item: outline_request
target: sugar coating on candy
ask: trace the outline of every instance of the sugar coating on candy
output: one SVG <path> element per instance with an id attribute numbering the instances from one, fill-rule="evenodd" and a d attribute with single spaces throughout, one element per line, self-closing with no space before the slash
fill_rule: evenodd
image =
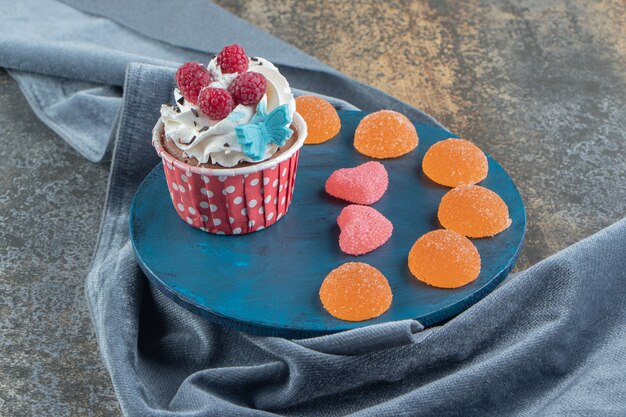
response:
<path id="1" fill-rule="evenodd" d="M 461 185 L 475 184 L 485 179 L 488 173 L 488 162 L 486 157 L 482 150 L 468 140 L 455 138 L 441 141 L 436 143 L 429 148 L 424 157 L 422 165 L 423 171 L 432 181 L 445 186 L 454 187 Z"/>
<path id="2" fill-rule="evenodd" d="M 356 129 L 354 137 L 354 146 L 361 153 L 367 156 L 381 159 L 398 157 L 408 153 L 415 149 L 418 144 L 418 136 L 414 125 L 408 118 L 400 113 L 389 110 L 383 110 L 369 114 L 362 119 Z"/>
<path id="3" fill-rule="evenodd" d="M 305 140 L 305 144 L 318 144 L 329 140 L 334 137 L 339 133 L 341 126 L 340 119 L 336 110 L 330 103 L 322 98 L 315 96 L 300 96 L 295 99 L 296 105 L 296 110 L 304 119 L 307 124 L 307 136 Z"/>
<path id="4" fill-rule="evenodd" d="M 465 285 L 473 281 L 478 277 L 481 267 L 481 261 L 480 256 L 475 246 L 470 240 L 458 233 L 448 230 L 441 229 L 426 233 L 417 240 L 409 252 L 408 265 L 411 272 L 417 279 L 431 286 L 442 288 L 457 288 Z"/>
<path id="5" fill-rule="evenodd" d="M 498 194 L 484 187 L 477 185 L 465 185 L 454 188 L 444 195 L 439 205 L 438 216 L 439 221 L 444 228 L 455 231 L 465 236 L 476 238 L 493 236 L 508 228 L 511 224 L 507 205 Z"/>
<path id="6" fill-rule="evenodd" d="M 372 204 L 380 199 L 386 191 L 388 186 L 388 175 L 384 165 L 379 162 L 372 161 L 365 163 L 353 168 L 345 168 L 334 171 L 326 182 L 325 189 L 327 193 L 335 197 L 354 203 L 365 205 Z"/>
<path id="7" fill-rule="evenodd" d="M 341 230 L 339 238 L 339 245 L 342 251 L 351 255 L 361 255 L 372 251 L 385 244 L 392 234 L 393 226 L 391 222 L 383 215 L 375 209 L 367 206 L 355 205 L 349 205 L 343 209 L 338 218 L 337 222 Z"/>
<path id="8" fill-rule="evenodd" d="M 350 262 L 342 265 L 330 272 L 323 281 L 319 293 L 320 299 L 324 308 L 334 317 L 348 321 L 362 321 L 374 318 L 382 314 L 390 307 L 393 297 L 391 289 L 386 278 L 379 270 L 368 264 L 357 262 Z"/>

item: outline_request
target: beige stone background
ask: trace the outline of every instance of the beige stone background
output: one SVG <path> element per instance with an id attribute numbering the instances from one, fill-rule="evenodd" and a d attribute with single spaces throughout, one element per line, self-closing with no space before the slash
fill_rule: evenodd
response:
<path id="1" fill-rule="evenodd" d="M 477 143 L 512 175 L 525 201 L 528 219 L 526 245 L 518 263 L 518 269 L 525 268 L 626 216 L 626 139 L 622 131 L 626 125 L 626 4 L 623 0 L 573 1 L 532 0 L 512 1 L 489 0 L 477 1 L 326 1 L 217 0 L 218 4 L 352 77 L 374 86 L 429 113 L 452 131 Z"/>

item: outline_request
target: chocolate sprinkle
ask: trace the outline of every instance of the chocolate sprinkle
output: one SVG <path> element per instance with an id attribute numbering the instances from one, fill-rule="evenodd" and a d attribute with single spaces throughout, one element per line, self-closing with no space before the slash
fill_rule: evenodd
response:
<path id="1" fill-rule="evenodd" d="M 196 121 L 193 121 L 194 127 L 197 127 L 197 125 Z"/>
<path id="2" fill-rule="evenodd" d="M 251 57 L 250 59 L 255 62 L 259 60 L 258 59 L 257 57 Z"/>
<path id="3" fill-rule="evenodd" d="M 184 97 L 181 96 L 180 99 L 177 100 L 177 102 L 181 105 L 185 104 L 184 103 Z"/>
<path id="4" fill-rule="evenodd" d="M 194 137 L 193 135 L 191 139 L 187 144 L 189 145 L 193 143 L 195 141 L 196 137 L 195 134 Z"/>
<path id="5" fill-rule="evenodd" d="M 227 148 L 231 146 L 227 143 L 223 143 L 225 144 L 223 146 Z"/>
<path id="6" fill-rule="evenodd" d="M 209 126 L 203 126 L 199 131 L 199 132 L 203 132 L 208 130 L 209 128 Z"/>
<path id="7" fill-rule="evenodd" d="M 196 110 L 193 108 L 191 108 L 191 112 L 193 113 L 195 117 L 198 117 L 198 113 L 197 110 Z"/>
<path id="8" fill-rule="evenodd" d="M 176 105 L 172 106 L 173 110 L 175 113 L 179 113 L 181 112 L 180 108 Z"/>

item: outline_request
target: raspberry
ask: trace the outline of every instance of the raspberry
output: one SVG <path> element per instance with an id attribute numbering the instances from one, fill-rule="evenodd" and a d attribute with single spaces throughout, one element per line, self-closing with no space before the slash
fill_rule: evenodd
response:
<path id="1" fill-rule="evenodd" d="M 176 81 L 179 89 L 184 98 L 193 104 L 197 104 L 198 95 L 201 90 L 212 82 L 212 78 L 210 74 L 202 64 L 195 62 L 187 62 L 180 66 L 176 73 Z"/>
<path id="2" fill-rule="evenodd" d="M 220 67 L 223 73 L 241 73 L 247 71 L 248 67 L 248 58 L 240 44 L 233 44 L 223 48 L 221 52 L 217 56 L 217 63 Z"/>
<path id="3" fill-rule="evenodd" d="M 266 91 L 267 81 L 263 75 L 255 72 L 243 72 L 236 77 L 231 83 L 228 88 L 228 91 L 232 96 L 236 104 L 251 105 L 256 105 L 262 98 Z"/>
<path id="4" fill-rule="evenodd" d="M 225 89 L 206 87 L 200 91 L 198 98 L 198 105 L 201 111 L 213 120 L 220 120 L 226 117 L 232 111 L 234 104 L 232 97 Z"/>

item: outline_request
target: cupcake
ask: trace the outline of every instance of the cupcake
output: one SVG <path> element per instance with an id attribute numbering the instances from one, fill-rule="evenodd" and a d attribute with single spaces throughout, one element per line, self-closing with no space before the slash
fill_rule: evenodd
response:
<path id="1" fill-rule="evenodd" d="M 209 233 L 235 235 L 261 230 L 273 224 L 286 214 L 293 196 L 299 153 L 307 134 L 306 122 L 295 111 L 295 101 L 288 83 L 275 66 L 265 59 L 256 57 L 248 58 L 239 44 L 226 47 L 205 66 L 199 63 L 189 62 L 182 65 L 176 73 L 177 86 L 174 90 L 174 104 L 161 106 L 161 116 L 153 131 L 152 143 L 162 160 L 167 183 L 175 210 L 181 218 L 190 225 Z"/>

